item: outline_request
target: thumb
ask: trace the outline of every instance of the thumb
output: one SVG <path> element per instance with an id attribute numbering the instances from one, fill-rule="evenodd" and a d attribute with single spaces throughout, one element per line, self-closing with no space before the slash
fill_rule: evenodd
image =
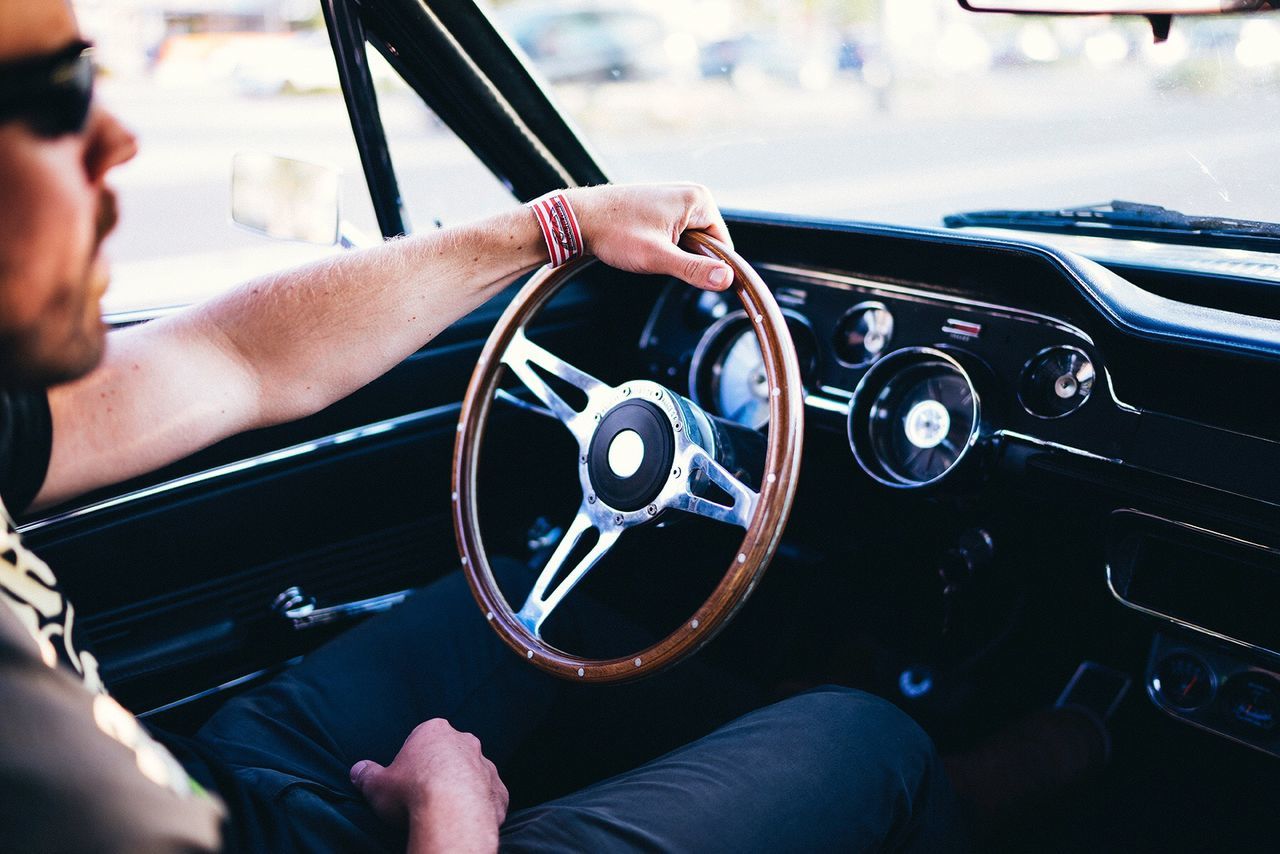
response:
<path id="1" fill-rule="evenodd" d="M 686 252 L 674 244 L 664 244 L 653 260 L 654 272 L 675 276 L 689 284 L 708 290 L 721 291 L 725 290 L 731 285 L 733 278 L 732 270 L 726 262 L 713 258 Z"/>
<path id="2" fill-rule="evenodd" d="M 376 789 L 378 777 L 387 770 L 383 766 L 371 760 L 363 760 L 354 764 L 350 770 L 350 779 L 354 786 L 366 796 L 370 795 L 370 789 Z"/>
<path id="3" fill-rule="evenodd" d="M 350 770 L 350 778 L 353 784 L 380 818 L 393 823 L 404 819 L 404 806 L 397 801 L 387 768 L 371 760 L 363 760 L 354 764 Z"/>

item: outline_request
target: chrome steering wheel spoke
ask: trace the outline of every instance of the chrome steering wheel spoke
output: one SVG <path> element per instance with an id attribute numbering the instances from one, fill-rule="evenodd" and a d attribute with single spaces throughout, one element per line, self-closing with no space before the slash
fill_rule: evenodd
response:
<path id="1" fill-rule="evenodd" d="M 597 523 L 585 502 L 571 523 L 540 573 L 522 608 L 515 616 L 535 637 L 541 638 L 540 626 L 564 598 L 612 547 L 619 537 L 622 529 Z M 570 556 L 582 540 L 593 528 L 598 534 L 598 539 L 558 583 L 552 583 L 560 575 Z"/>
<path id="2" fill-rule="evenodd" d="M 750 488 L 718 462 L 703 447 L 690 442 L 683 450 L 680 456 L 684 470 L 681 487 L 670 496 L 666 506 L 696 515 L 745 528 L 749 526 L 754 515 L 760 494 Z M 713 484 L 729 496 L 732 501 L 731 505 L 721 504 L 699 494 L 700 477 Z"/>
<path id="3" fill-rule="evenodd" d="M 592 420 L 587 414 L 613 392 L 612 387 L 570 364 L 544 348 L 529 340 L 523 327 L 518 327 L 501 358 L 502 363 L 508 366 L 519 379 L 547 408 L 553 415 L 566 425 L 584 448 L 592 433 Z M 581 390 L 587 396 L 587 406 L 581 411 L 574 408 L 535 370 L 534 366 Z"/>

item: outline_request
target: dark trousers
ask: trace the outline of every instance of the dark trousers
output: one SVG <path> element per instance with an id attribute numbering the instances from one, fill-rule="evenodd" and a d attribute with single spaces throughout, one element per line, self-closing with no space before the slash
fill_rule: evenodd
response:
<path id="1" fill-rule="evenodd" d="M 389 764 L 414 726 L 436 716 L 476 735 L 512 791 L 513 808 L 501 831 L 502 848 L 513 851 L 943 851 L 963 848 L 954 798 L 929 738 L 910 718 L 883 700 L 850 689 L 826 686 L 749 712 L 751 695 L 696 662 L 630 687 L 591 687 L 562 682 L 537 671 L 503 645 L 481 617 L 460 574 L 433 583 L 388 614 L 372 619 L 319 650 L 263 688 L 230 700 L 195 737 L 199 751 L 218 765 L 214 783 L 233 810 L 227 829 L 232 847 L 257 851 L 403 851 L 403 832 L 380 823 L 349 781 L 349 767 L 362 758 Z M 533 574 L 511 564 L 503 569 L 504 586 L 527 587 Z M 617 629 L 607 618 L 582 630 Z"/>

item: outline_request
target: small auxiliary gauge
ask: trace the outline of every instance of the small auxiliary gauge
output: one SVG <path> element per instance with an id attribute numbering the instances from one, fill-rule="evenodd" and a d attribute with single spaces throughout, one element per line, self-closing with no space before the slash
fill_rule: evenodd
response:
<path id="1" fill-rule="evenodd" d="M 1081 349 L 1069 346 L 1054 346 L 1041 351 L 1031 358 L 1023 368 L 1019 389 L 1019 398 L 1026 410 L 1036 416 L 1048 419 L 1063 417 L 1075 411 L 1085 403 L 1091 394 L 1096 372 L 1093 363 Z"/>
<path id="2" fill-rule="evenodd" d="M 1280 718 L 1280 682 L 1268 675 L 1258 672 L 1245 672 L 1232 677 L 1225 685 L 1221 693 L 1222 711 L 1232 730 L 1255 738 L 1274 735 Z"/>
<path id="3" fill-rule="evenodd" d="M 1184 652 L 1174 652 L 1160 661 L 1151 677 L 1150 686 L 1153 693 L 1163 704 L 1180 711 L 1189 711 L 1203 707 L 1213 699 L 1216 681 L 1212 672 L 1204 662 L 1194 655 Z"/>
<path id="4" fill-rule="evenodd" d="M 833 343 L 835 353 L 840 361 L 852 367 L 862 367 L 874 361 L 889 349 L 894 330 L 894 317 L 883 304 L 876 302 L 866 302 L 855 306 L 842 317 L 836 327 Z"/>

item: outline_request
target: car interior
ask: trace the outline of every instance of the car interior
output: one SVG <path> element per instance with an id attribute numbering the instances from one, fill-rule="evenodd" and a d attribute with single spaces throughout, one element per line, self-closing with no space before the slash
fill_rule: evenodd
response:
<path id="1" fill-rule="evenodd" d="M 1233 844 L 1273 844 L 1280 827 L 1273 797 L 1280 789 L 1280 438 L 1275 401 L 1280 382 L 1280 307 L 1271 284 L 1229 272 L 1172 270 L 1146 260 L 1091 261 L 1025 233 L 929 229 L 726 210 L 735 248 L 766 284 L 794 348 L 803 421 L 797 488 L 767 571 L 733 620 L 695 659 L 778 693 L 832 681 L 883 695 L 916 718 L 945 753 L 966 750 L 1046 706 L 1078 701 L 1108 720 L 1110 761 L 1030 814 L 977 830 L 985 850 L 1222 850 Z M 115 696 L 147 721 L 191 733 L 226 699 L 263 682 L 337 634 L 461 565 L 451 487 L 465 393 L 489 334 L 525 282 L 521 280 L 365 389 L 305 420 L 231 438 L 161 471 L 20 519 L 24 540 L 58 572 Z M 367 41 L 522 201 L 562 185 L 603 183 L 609 177 L 487 14 L 471 2 L 324 0 L 323 9 L 382 237 L 404 233 L 396 181 L 363 51 Z M 579 270 L 527 326 L 529 340 L 610 386 L 647 382 L 682 397 L 728 434 L 768 435 L 772 383 L 742 288 L 719 294 L 592 264 Z M 510 370 L 491 404 L 475 481 L 485 550 L 542 570 L 583 500 L 573 437 Z M 574 591 L 610 604 L 659 641 L 690 618 L 733 564 L 740 527 L 668 510 L 627 533 Z M 601 637 L 600 648 L 570 651 L 593 659 L 628 654 Z M 760 464 L 742 461 L 735 474 L 760 487 Z M 115 327 L 147 321 L 145 313 L 108 317 Z"/>

